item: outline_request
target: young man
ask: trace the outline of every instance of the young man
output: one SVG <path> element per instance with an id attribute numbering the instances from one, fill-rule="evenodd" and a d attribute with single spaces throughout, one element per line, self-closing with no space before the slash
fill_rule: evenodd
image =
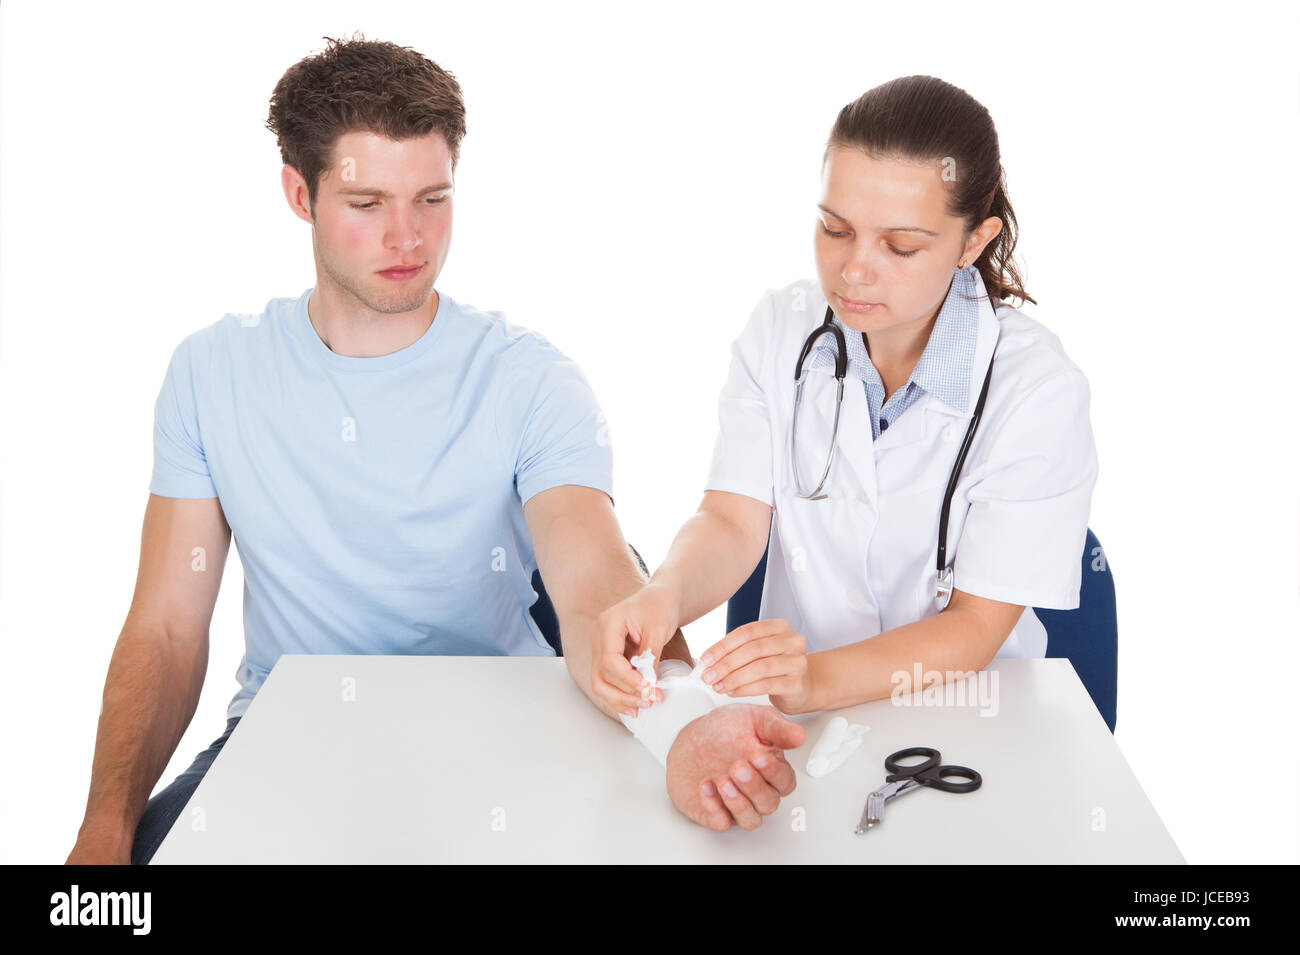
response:
<path id="1" fill-rule="evenodd" d="M 186 337 L 175 351 L 155 407 L 155 457 L 135 595 L 107 673 L 86 814 L 68 862 L 148 862 L 282 652 L 554 655 L 530 615 L 532 569 L 539 568 L 560 623 L 565 661 L 575 681 L 606 716 L 617 714 L 590 686 L 598 616 L 638 589 L 645 579 L 619 529 L 611 499 L 612 459 L 598 405 L 581 371 L 543 338 L 434 289 L 451 239 L 453 177 L 465 124 L 460 87 L 452 76 L 411 49 L 357 39 L 337 43 L 287 70 L 273 94 L 268 125 L 280 140 L 283 191 L 293 212 L 311 225 L 318 283 L 297 297 L 273 299 L 259 316 L 230 315 Z M 794 777 L 780 750 L 801 744 L 804 732 L 771 708 L 722 706 L 668 736 L 667 786 L 675 806 L 703 826 L 752 828 L 794 788 Z M 148 799 L 197 706 L 207 664 L 208 629 L 233 531 L 245 570 L 245 651 L 225 733 L 170 786 Z M 663 656 L 690 661 L 680 630 Z"/>

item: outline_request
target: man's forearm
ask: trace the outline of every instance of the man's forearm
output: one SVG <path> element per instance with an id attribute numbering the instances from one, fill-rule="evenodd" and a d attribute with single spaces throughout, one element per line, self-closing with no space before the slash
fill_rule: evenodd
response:
<path id="1" fill-rule="evenodd" d="M 993 637 L 984 621 L 975 614 L 958 612 L 951 608 L 934 616 L 893 629 L 854 644 L 810 654 L 807 661 L 814 691 L 801 712 L 839 708 L 890 697 L 898 683 L 900 673 L 910 678 L 919 663 L 922 672 L 938 671 L 945 681 L 984 669 L 996 654 L 997 646 L 989 648 Z"/>
<path id="2" fill-rule="evenodd" d="M 207 638 L 174 637 L 128 624 L 121 634 L 111 659 L 103 695 L 103 704 L 98 725 L 89 796 L 79 838 L 92 836 L 102 840 L 121 840 L 128 847 L 155 782 L 159 779 L 196 709 L 207 666 Z"/>

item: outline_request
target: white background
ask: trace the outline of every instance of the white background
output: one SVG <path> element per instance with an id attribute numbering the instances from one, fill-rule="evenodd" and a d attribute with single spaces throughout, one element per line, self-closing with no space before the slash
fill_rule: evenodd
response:
<path id="1" fill-rule="evenodd" d="M 290 64 L 352 30 L 415 48 L 457 75 L 466 93 L 469 130 L 457 176 L 455 240 L 438 288 L 543 333 L 584 368 L 609 418 L 616 456 L 615 496 L 625 533 L 654 567 L 701 495 L 731 343 L 763 290 L 813 275 L 811 250 L 821 148 L 839 107 L 896 75 L 930 72 L 964 88 L 989 108 L 998 127 L 1034 315 L 1053 329 L 1090 380 L 1100 470 L 1091 519 L 1115 571 L 1120 623 L 1118 745 L 1190 863 L 1300 861 L 1295 693 L 1300 575 L 1296 186 L 1300 21 L 1294 4 L 883 4 L 855 3 L 663 4 L 635 13 L 594 5 L 225 3 L 206 9 L 137 4 L 6 3 L 0 13 L 0 363 L 6 433 L 0 518 L 0 611 L 7 689 L 0 697 L 0 853 L 4 862 L 62 862 L 84 811 L 103 677 L 133 589 L 151 462 L 152 407 L 172 348 L 192 330 L 315 284 L 308 225 L 291 215 L 280 192 L 278 150 L 264 125 L 271 88 Z M 233 548 L 212 627 L 209 673 L 197 714 L 158 786 L 164 786 L 222 731 L 242 648 L 240 563 Z M 697 653 L 723 633 L 720 610 L 687 629 Z"/>

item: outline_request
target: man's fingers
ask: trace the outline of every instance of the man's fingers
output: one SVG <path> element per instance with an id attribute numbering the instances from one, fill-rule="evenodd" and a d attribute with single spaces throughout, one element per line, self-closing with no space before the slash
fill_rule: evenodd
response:
<path id="1" fill-rule="evenodd" d="M 722 777 L 716 784 L 723 802 L 733 819 L 743 828 L 750 830 L 757 828 L 761 822 L 761 817 L 750 802 L 748 798 L 729 777 Z"/>
<path id="2" fill-rule="evenodd" d="M 696 821 L 715 831 L 721 832 L 729 829 L 732 821 L 731 815 L 723 803 L 713 782 L 706 779 L 700 786 L 700 801 L 703 819 Z"/>
<path id="3" fill-rule="evenodd" d="M 806 736 L 804 727 L 785 718 L 773 707 L 760 708 L 756 729 L 756 733 L 761 741 L 785 749 L 796 748 L 804 744 Z"/>
<path id="4" fill-rule="evenodd" d="M 745 760 L 741 760 L 732 766 L 731 778 L 760 815 L 769 815 L 778 808 L 780 801 L 780 794 L 768 783 L 766 779 Z"/>
<path id="5" fill-rule="evenodd" d="M 790 795 L 796 789 L 796 776 L 793 768 L 779 751 L 761 754 L 750 762 L 763 776 L 766 781 L 783 797 Z"/>

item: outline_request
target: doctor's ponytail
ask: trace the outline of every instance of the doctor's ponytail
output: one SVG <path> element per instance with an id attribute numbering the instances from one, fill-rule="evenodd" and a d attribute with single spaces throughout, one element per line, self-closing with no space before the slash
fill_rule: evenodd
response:
<path id="1" fill-rule="evenodd" d="M 1015 298 L 1037 304 L 1024 290 L 1022 277 L 1012 258 L 1018 235 L 1017 223 L 1007 193 L 996 130 L 989 111 L 965 91 L 933 76 L 917 75 L 894 79 L 870 90 L 840 111 L 827 142 L 826 155 L 835 147 L 856 147 L 875 157 L 942 163 L 945 177 L 950 181 L 948 213 L 962 218 L 968 231 L 990 216 L 1001 219 L 1002 230 L 982 251 L 973 264 L 979 271 L 987 290 L 997 299 Z"/>

